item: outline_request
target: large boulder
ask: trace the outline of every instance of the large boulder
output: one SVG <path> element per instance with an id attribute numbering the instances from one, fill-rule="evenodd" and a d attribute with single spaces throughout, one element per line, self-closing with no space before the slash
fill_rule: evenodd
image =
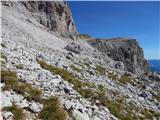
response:
<path id="1" fill-rule="evenodd" d="M 150 98 L 151 99 L 152 98 L 152 94 L 148 91 L 144 91 L 140 93 L 140 97 L 141 96 L 145 98 Z"/>
<path id="2" fill-rule="evenodd" d="M 119 61 L 115 64 L 115 68 L 117 69 L 124 70 L 125 66 L 124 66 L 123 62 Z"/>
<path id="3" fill-rule="evenodd" d="M 10 120 L 10 117 L 12 120 L 13 114 L 11 112 L 3 111 L 1 115 L 2 115 L 2 116 L 5 120 L 7 120 L 5 119 Z"/>
<path id="4" fill-rule="evenodd" d="M 77 44 L 73 42 L 72 43 L 66 46 L 65 49 L 74 53 L 79 54 L 81 53 L 79 52 L 83 50 L 82 49 L 79 44 Z"/>

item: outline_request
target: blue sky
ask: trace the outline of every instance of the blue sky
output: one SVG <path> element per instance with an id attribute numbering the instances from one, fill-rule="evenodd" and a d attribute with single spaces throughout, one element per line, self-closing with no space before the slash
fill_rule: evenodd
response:
<path id="1" fill-rule="evenodd" d="M 108 38 L 123 37 L 136 38 L 142 48 L 143 48 L 144 52 L 145 58 L 150 59 L 160 59 L 160 2 L 130 2 L 126 1 L 124 2 L 104 1 L 100 2 L 96 1 L 89 2 L 85 1 L 69 1 L 67 2 L 71 10 L 73 18 L 77 28 L 78 32 L 82 33 L 86 33 L 94 37 L 99 38 Z"/>

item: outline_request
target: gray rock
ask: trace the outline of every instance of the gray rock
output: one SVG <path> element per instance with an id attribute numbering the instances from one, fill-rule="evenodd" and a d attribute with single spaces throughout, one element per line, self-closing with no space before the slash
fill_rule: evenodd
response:
<path id="1" fill-rule="evenodd" d="M 25 99 L 25 100 L 20 101 L 14 104 L 21 108 L 27 108 L 29 106 L 29 102 Z"/>
<path id="2" fill-rule="evenodd" d="M 82 113 L 79 111 L 75 109 L 72 111 L 72 113 L 73 117 L 77 120 L 90 120 L 89 115 L 88 117 L 87 113 Z"/>
<path id="3" fill-rule="evenodd" d="M 7 107 L 12 106 L 12 97 L 6 94 L 6 91 L 5 93 L 1 93 L 1 99 L 2 105 L 1 103 L 2 107 L 1 105 L 2 109 L 3 107 Z"/>
<path id="4" fill-rule="evenodd" d="M 82 50 L 80 46 L 80 45 L 77 44 L 73 42 L 72 43 L 66 46 L 65 49 L 67 49 L 67 50 L 77 54 L 80 54 L 81 49 Z"/>
<path id="5" fill-rule="evenodd" d="M 152 94 L 148 91 L 144 91 L 139 95 L 145 98 L 152 98 Z"/>
<path id="6" fill-rule="evenodd" d="M 2 115 L 4 119 L 8 119 L 14 116 L 13 115 L 11 112 L 4 111 L 3 113 L 2 111 Z"/>
<path id="7" fill-rule="evenodd" d="M 125 66 L 124 66 L 123 62 L 119 61 L 115 64 L 115 68 L 117 69 L 124 70 Z"/>
<path id="8" fill-rule="evenodd" d="M 72 89 L 72 88 L 65 86 L 64 88 L 64 92 L 69 94 Z"/>
<path id="9" fill-rule="evenodd" d="M 68 59 L 73 59 L 74 56 L 72 52 L 69 52 L 66 57 Z"/>
<path id="10" fill-rule="evenodd" d="M 13 101 L 13 102 L 17 103 L 23 100 L 25 98 L 23 96 L 15 93 L 12 95 Z"/>
<path id="11" fill-rule="evenodd" d="M 40 112 L 43 106 L 40 104 L 33 101 L 30 103 L 29 109 L 30 107 L 31 111 L 32 111 L 36 113 Z"/>
<path id="12" fill-rule="evenodd" d="M 92 75 L 95 75 L 96 74 L 94 70 L 88 69 L 90 70 L 87 70 L 88 73 Z"/>

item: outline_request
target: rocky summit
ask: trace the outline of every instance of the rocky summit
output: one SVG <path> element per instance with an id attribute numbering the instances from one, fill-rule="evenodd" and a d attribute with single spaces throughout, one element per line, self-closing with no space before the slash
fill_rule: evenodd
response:
<path id="1" fill-rule="evenodd" d="M 8 120 L 160 120 L 160 75 L 157 73 L 148 71 L 148 64 L 143 55 L 143 50 L 135 39 L 127 38 L 97 39 L 85 34 L 81 34 L 77 31 L 70 11 L 66 2 L 62 1 L 2 1 L 2 14 L 1 18 L 2 22 L 1 63 L 1 102 L 1 119 Z"/>

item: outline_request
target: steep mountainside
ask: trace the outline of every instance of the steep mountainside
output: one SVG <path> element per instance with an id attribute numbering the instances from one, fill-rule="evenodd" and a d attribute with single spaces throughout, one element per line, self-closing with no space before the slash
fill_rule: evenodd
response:
<path id="1" fill-rule="evenodd" d="M 1 107 L 2 109 L 0 119 L 9 120 L 159 120 L 160 112 L 160 75 L 150 72 L 144 73 L 147 69 L 147 64 L 144 59 L 142 50 L 136 41 L 131 39 L 99 40 L 94 39 L 86 34 L 82 35 L 76 32 L 76 29 L 73 23 L 70 11 L 65 2 L 47 1 L 6 2 L 2 1 L 2 28 L 1 59 L 1 81 L 0 85 L 2 89 L 0 92 Z"/>
<path id="2" fill-rule="evenodd" d="M 72 36 L 72 39 L 76 39 L 73 36 L 77 35 L 76 28 L 73 21 L 70 11 L 67 6 L 66 2 L 59 2 L 61 1 L 55 2 L 46 2 L 42 1 L 38 2 L 32 1 L 28 1 L 30 2 L 3 2 L 4 5 L 11 6 L 19 6 L 19 8 L 23 8 L 24 9 L 19 9 L 19 12 L 23 12 L 27 15 L 31 15 L 27 17 L 27 21 L 32 22 L 35 20 L 47 28 L 51 31 L 53 31 L 64 37 Z M 118 38 L 116 39 L 110 40 L 106 40 L 102 39 L 100 40 L 94 39 L 94 43 L 93 41 L 89 42 L 93 47 L 104 53 L 112 59 L 116 61 L 121 61 L 123 64 L 122 69 L 135 74 L 140 74 L 144 72 L 147 72 L 148 68 L 148 64 L 144 57 L 142 47 L 141 49 L 135 39 L 128 39 Z M 78 38 L 81 39 L 85 39 L 90 38 L 90 36 L 78 34 Z"/>
<path id="3" fill-rule="evenodd" d="M 68 36 L 71 34 L 76 33 L 76 28 L 73 21 L 70 10 L 69 10 L 67 5 L 66 2 L 60 1 L 55 2 L 45 1 L 38 1 L 40 2 L 32 1 L 27 1 L 29 2 L 23 1 L 25 2 L 2 2 L 3 5 L 16 7 L 19 8 L 16 6 L 22 6 L 20 7 L 24 9 L 19 9 L 20 11 L 18 12 L 23 12 L 22 10 L 26 11 L 25 10 L 25 9 L 30 13 L 27 13 L 31 15 L 28 19 L 28 21 L 32 21 L 32 19 L 36 20 L 37 21 L 44 26 L 48 28 L 49 28 L 49 30 L 53 31 L 63 36 Z"/>

